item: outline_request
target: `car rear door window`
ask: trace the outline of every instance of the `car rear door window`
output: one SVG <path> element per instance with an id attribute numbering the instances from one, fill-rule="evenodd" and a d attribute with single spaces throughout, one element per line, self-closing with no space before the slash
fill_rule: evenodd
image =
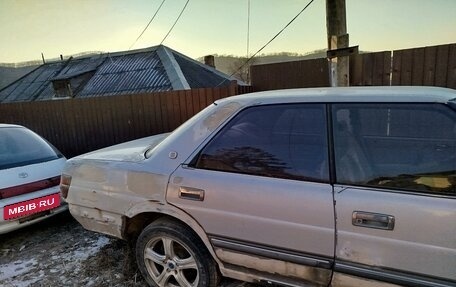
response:
<path id="1" fill-rule="evenodd" d="M 341 183 L 402 189 L 424 192 L 435 193 L 456 194 L 456 113 L 447 106 L 439 104 L 335 104 L 333 108 L 333 122 L 337 181 Z"/>
<path id="2" fill-rule="evenodd" d="M 321 104 L 291 104 L 287 105 L 273 105 L 252 107 L 242 111 L 219 132 L 200 153 L 194 165 L 198 168 L 270 177 L 324 182 L 328 181 L 328 157 L 325 106 Z"/>

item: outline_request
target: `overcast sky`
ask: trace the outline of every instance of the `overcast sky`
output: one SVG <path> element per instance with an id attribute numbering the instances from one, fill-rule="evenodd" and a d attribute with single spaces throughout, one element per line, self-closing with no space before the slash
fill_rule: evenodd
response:
<path id="1" fill-rule="evenodd" d="M 43 52 L 47 59 L 88 51 L 99 51 L 110 52 L 128 50 L 157 9 L 162 0 L 0 0 L 0 62 L 8 63 L 40 59 Z M 377 51 L 456 43 L 456 0 L 346 0 L 348 32 L 350 36 L 350 45 L 359 45 L 362 51 Z M 187 9 L 164 44 L 193 58 L 215 53 L 245 56 L 247 52 L 247 0 L 190 0 Z M 326 48 L 325 0 L 315 0 L 313 4 L 271 44 L 263 51 L 264 53 L 283 52 L 307 53 L 317 49 Z M 250 0 L 250 53 L 253 53 L 261 47 L 303 8 L 310 0 Z M 135 45 L 133 49 L 153 46 L 159 44 L 168 31 L 187 0 L 167 0 L 149 28 Z"/>

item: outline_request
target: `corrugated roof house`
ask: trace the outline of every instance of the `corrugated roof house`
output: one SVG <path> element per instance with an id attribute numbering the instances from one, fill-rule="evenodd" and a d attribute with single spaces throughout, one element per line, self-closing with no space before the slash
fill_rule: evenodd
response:
<path id="1" fill-rule="evenodd" d="M 77 98 L 164 91 L 189 89 L 194 88 L 203 88 L 229 85 L 231 80 L 236 80 L 209 66 L 205 65 L 163 45 L 145 49 L 97 55 L 83 58 L 70 58 L 63 61 L 48 63 L 42 65 L 6 87 L 0 90 L 0 103 L 43 100 L 63 98 Z"/>

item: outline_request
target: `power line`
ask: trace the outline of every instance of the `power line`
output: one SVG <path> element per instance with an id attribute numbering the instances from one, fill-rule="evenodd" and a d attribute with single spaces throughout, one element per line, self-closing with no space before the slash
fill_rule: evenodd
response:
<path id="1" fill-rule="evenodd" d="M 250 0 L 246 0 L 248 1 L 247 22 L 247 46 L 246 57 L 249 57 L 249 50 L 250 34 Z"/>
<path id="2" fill-rule="evenodd" d="M 174 23 L 168 32 L 160 43 L 160 45 L 164 42 L 173 29 L 176 24 L 179 20 L 181 16 L 186 8 L 190 0 L 187 0 L 187 1 L 184 6 Z"/>
<path id="3" fill-rule="evenodd" d="M 162 0 L 161 4 L 160 5 L 150 20 L 146 26 L 137 38 L 129 48 L 128 50 L 129 50 L 134 46 L 144 33 L 147 29 L 156 16 L 163 5 L 165 1 L 166 0 Z"/>
<path id="4" fill-rule="evenodd" d="M 315 0 L 311 0 L 297 15 L 293 18 L 274 36 L 263 46 L 249 58 L 234 72 L 228 77 L 230 78 L 235 74 L 238 72 L 248 63 L 259 53 L 265 48 L 282 33 L 285 29 L 301 15 L 314 1 Z M 216 86 L 219 86 L 228 80 L 226 79 L 222 81 Z"/>

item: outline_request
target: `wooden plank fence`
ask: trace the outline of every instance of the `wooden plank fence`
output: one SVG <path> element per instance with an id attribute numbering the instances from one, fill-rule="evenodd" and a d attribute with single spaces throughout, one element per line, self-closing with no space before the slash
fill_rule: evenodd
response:
<path id="1" fill-rule="evenodd" d="M 393 51 L 392 76 L 392 85 L 434 86 L 447 87 L 456 89 L 456 44 L 444 45 Z"/>
<path id="2" fill-rule="evenodd" d="M 327 60 L 324 58 L 321 59 L 305 60 L 268 64 L 256 65 L 251 66 L 251 84 L 255 91 L 259 91 L 280 89 L 297 88 L 320 87 L 328 87 L 330 83 Z"/>
<path id="3" fill-rule="evenodd" d="M 77 98 L 65 100 L 42 101 L 0 104 L 0 123 L 6 123 L 23 125 L 35 131 L 57 147 L 65 156 L 70 157 L 111 145 L 142 137 L 171 131 L 208 105 L 219 99 L 252 91 L 251 87 L 239 87 L 235 84 L 228 87 L 196 89 L 155 93 L 85 98 Z"/>
<path id="4" fill-rule="evenodd" d="M 391 51 L 386 51 L 384 52 L 380 52 L 364 54 L 361 54 L 350 57 L 350 86 L 386 86 L 390 85 L 391 59 Z"/>
<path id="5" fill-rule="evenodd" d="M 436 46 L 361 54 L 350 57 L 350 86 L 388 86 L 392 85 L 425 86 L 436 86 L 456 89 L 456 43 Z M 311 60 L 304 60 L 251 66 L 251 72 L 252 86 L 256 91 L 293 88 L 326 87 L 330 86 L 328 64 L 326 58 Z"/>
<path id="6" fill-rule="evenodd" d="M 350 57 L 350 86 L 369 86 L 373 85 L 380 86 L 431 86 L 446 87 L 456 89 L 456 44 L 443 45 L 400 50 L 362 54 Z"/>

